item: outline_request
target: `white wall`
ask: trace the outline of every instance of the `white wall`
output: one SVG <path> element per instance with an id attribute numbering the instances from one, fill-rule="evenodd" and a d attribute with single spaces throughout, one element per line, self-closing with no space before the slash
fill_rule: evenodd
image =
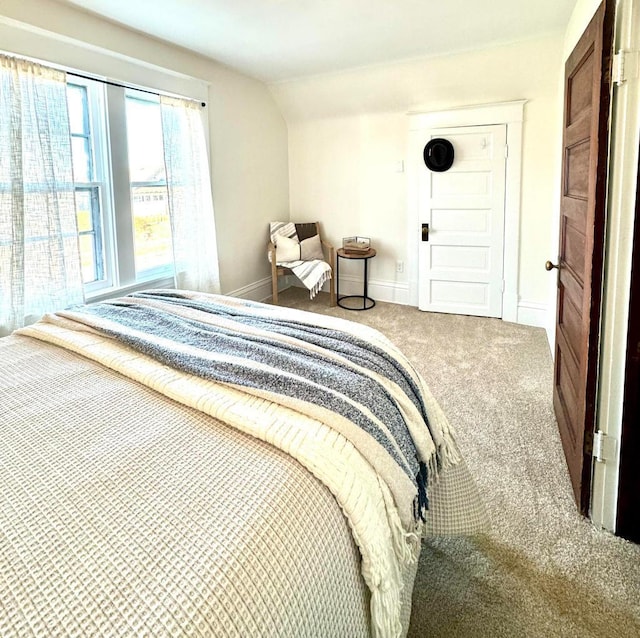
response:
<path id="1" fill-rule="evenodd" d="M 407 272 L 396 273 L 396 260 L 407 261 L 407 173 L 397 173 L 397 162 L 407 161 L 408 112 L 440 110 L 467 105 L 528 99 L 525 109 L 519 280 L 520 301 L 539 310 L 539 317 L 544 317 L 548 296 L 547 276 L 543 266 L 551 248 L 549 229 L 557 201 L 557 178 L 559 169 L 560 119 L 558 94 L 563 42 L 560 33 L 533 40 L 469 53 L 408 61 L 271 85 L 271 89 L 289 125 L 289 168 L 291 219 L 321 220 L 330 239 L 339 246 L 342 237 L 351 234 L 370 236 L 379 254 L 371 263 L 371 280 L 381 293 L 395 288 L 396 300 L 401 300 L 407 285 Z"/>
<path id="2" fill-rule="evenodd" d="M 51 0 L 4 0 L 0 5 L 0 49 L 102 75 L 118 80 L 203 99 L 207 102 L 211 157 L 211 169 L 222 292 L 230 292 L 249 286 L 245 293 L 251 295 L 251 285 L 270 275 L 265 255 L 268 221 L 289 214 L 286 125 L 277 106 L 265 85 L 203 57 Z"/>

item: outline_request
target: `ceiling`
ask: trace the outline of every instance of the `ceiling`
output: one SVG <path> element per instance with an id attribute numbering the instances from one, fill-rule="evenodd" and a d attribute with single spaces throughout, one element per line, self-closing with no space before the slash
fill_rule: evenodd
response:
<path id="1" fill-rule="evenodd" d="M 200 53 L 268 83 L 418 57 L 441 55 L 530 38 L 565 29 L 576 0 L 63 0 L 118 23 Z"/>

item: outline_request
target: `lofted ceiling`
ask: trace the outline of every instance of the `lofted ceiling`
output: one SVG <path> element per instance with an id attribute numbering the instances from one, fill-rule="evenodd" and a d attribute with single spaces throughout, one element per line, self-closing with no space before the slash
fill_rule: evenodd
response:
<path id="1" fill-rule="evenodd" d="M 442 55 L 525 39 L 565 29 L 576 0 L 63 0 L 68 3 L 128 27 L 197 52 L 268 83 L 418 57 Z"/>

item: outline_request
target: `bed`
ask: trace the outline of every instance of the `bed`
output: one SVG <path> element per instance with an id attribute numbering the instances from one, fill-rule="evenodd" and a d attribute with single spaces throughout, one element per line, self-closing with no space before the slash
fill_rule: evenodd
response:
<path id="1" fill-rule="evenodd" d="M 406 635 L 421 535 L 477 532 L 485 528 L 486 518 L 478 494 L 458 451 L 449 424 L 414 368 L 379 332 L 354 322 L 215 295 L 160 289 L 52 314 L 0 341 L 0 636 L 127 636 L 394 637 Z"/>

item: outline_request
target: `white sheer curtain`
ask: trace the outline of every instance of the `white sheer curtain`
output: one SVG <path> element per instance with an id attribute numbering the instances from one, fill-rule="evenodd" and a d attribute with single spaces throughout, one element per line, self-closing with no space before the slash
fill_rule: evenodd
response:
<path id="1" fill-rule="evenodd" d="M 28 61 L 0 55 L 0 336 L 37 319 L 44 313 L 84 301 L 78 241 L 65 73 Z"/>
<path id="2" fill-rule="evenodd" d="M 164 150 L 175 267 L 177 288 L 216 293 L 220 292 L 217 246 L 210 177 L 200 105 L 192 101 L 161 96 L 161 106 Z"/>

